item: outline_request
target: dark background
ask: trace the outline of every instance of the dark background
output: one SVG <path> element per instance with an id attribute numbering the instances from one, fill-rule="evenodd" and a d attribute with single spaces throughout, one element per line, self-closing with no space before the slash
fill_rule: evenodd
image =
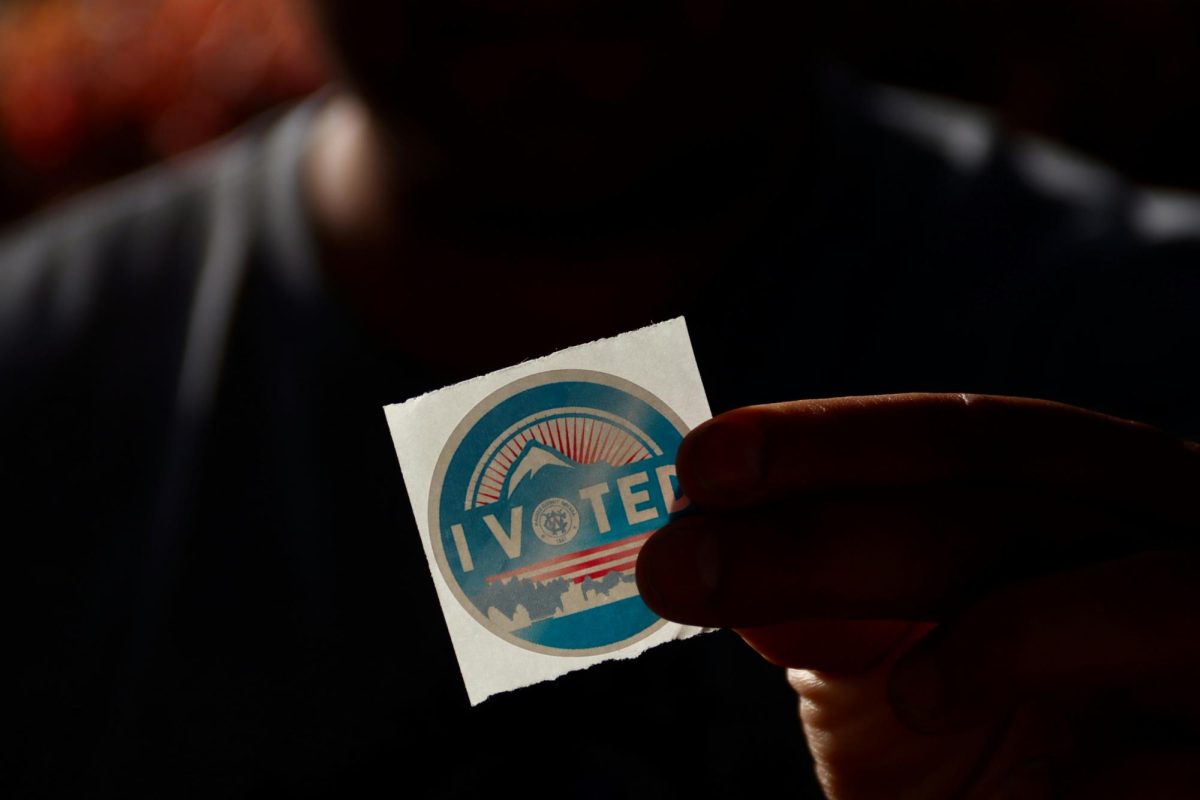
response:
<path id="1" fill-rule="evenodd" d="M 0 222 L 14 220 L 58 198 L 198 145 L 274 105 L 308 94 L 326 82 L 328 71 L 306 6 L 297 0 L 0 0 Z M 852 0 L 820 9 L 827 55 L 875 79 L 912 86 L 990 106 L 1012 127 L 1053 137 L 1116 167 L 1142 183 L 1200 189 L 1200 164 L 1190 146 L 1200 138 L 1200 51 L 1195 45 L 1200 27 L 1200 5 L 1176 0 Z"/>
<path id="2" fill-rule="evenodd" d="M 267 109 L 317 90 L 329 75 L 312 24 L 298 0 L 0 0 L 0 222 L 12 222 L 62 197 L 204 143 Z M 821 10 L 826 55 L 870 77 L 989 105 L 1010 126 L 1056 138 L 1147 183 L 1200 189 L 1200 167 L 1189 146 L 1200 138 L 1199 55 L 1194 45 L 1200 9 L 1179 0 L 909 0 L 851 0 Z M 780 703 L 750 720 L 729 694 L 722 698 L 673 697 L 679 672 L 695 668 L 698 640 L 660 653 L 648 692 L 672 712 L 648 723 L 649 730 L 703 729 L 709 718 L 740 719 L 771 729 L 795 730 L 794 705 Z M 759 790 L 754 777 L 775 775 L 782 753 L 755 750 L 752 730 L 729 730 L 719 746 L 728 760 L 689 776 L 693 783 L 714 774 L 728 784 Z M 359 701 L 336 711 L 378 726 L 391 725 L 363 680 Z M 767 671 L 785 696 L 781 678 L 744 647 L 727 651 L 736 664 L 705 664 L 717 679 L 729 668 Z M 507 695 L 488 704 L 494 719 L 521 714 L 528 696 Z M 291 726 L 296 736 L 320 737 L 335 726 L 300 719 Z M 385 447 L 378 464 L 363 464 L 366 474 L 394 479 L 394 462 Z M 178 694 L 199 705 L 206 695 L 185 686 Z M 564 679 L 565 691 L 580 691 L 582 675 Z M 745 397 L 714 398 L 720 408 L 738 405 Z M 681 782 L 679 791 L 701 795 L 706 787 Z M 390 663 L 373 664 L 375 676 L 390 676 Z M 741 386 L 739 380 L 713 380 L 713 386 Z M 796 773 L 810 781 L 806 764 L 795 764 Z M 838 388 L 849 391 L 873 388 L 853 383 Z M 398 399 L 410 393 L 391 389 L 384 395 Z M 440 634 L 440 617 L 426 616 Z M 427 705 L 435 708 L 443 699 L 431 695 Z M 187 730 L 200 737 L 222 731 Z M 478 775 L 456 776 L 466 785 Z M 237 430 L 228 442 L 245 441 Z M 880 384 L 896 376 L 875 375 Z M 418 739 L 424 731 L 404 731 Z M 289 704 L 283 712 L 301 714 Z"/>

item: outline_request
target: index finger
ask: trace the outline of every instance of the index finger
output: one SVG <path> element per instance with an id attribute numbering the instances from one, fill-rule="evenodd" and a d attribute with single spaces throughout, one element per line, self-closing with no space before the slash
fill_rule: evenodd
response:
<path id="1" fill-rule="evenodd" d="M 1152 427 L 1063 404 L 1036 399 L 955 394 L 904 394 L 799 401 L 749 407 L 727 412 L 699 426 L 683 441 L 676 464 L 684 493 L 701 508 L 733 509 L 809 493 L 850 489 L 895 488 L 950 482 L 996 482 L 1104 497 L 1109 507 L 1155 511 L 1166 521 L 1179 524 L 1200 520 L 1195 498 L 1200 485 L 1200 447 Z"/>

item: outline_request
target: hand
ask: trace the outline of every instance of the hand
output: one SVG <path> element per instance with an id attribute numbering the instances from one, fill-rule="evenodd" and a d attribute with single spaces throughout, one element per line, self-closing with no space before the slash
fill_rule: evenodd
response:
<path id="1" fill-rule="evenodd" d="M 659 530 L 641 550 L 637 578 L 644 600 L 661 615 L 681 622 L 734 628 L 768 659 L 785 666 L 801 698 L 801 714 L 823 787 L 836 800 L 876 797 L 1180 796 L 1200 786 L 1200 556 L 1200 447 L 1142 425 L 1046 401 L 961 395 L 904 395 L 785 403 L 740 409 L 706 422 L 685 439 L 676 463 L 683 488 L 699 511 Z"/>

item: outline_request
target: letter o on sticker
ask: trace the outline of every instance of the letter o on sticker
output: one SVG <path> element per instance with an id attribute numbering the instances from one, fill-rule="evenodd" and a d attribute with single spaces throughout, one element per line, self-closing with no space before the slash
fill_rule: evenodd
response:
<path id="1" fill-rule="evenodd" d="M 538 538 L 550 545 L 562 545 L 572 540 L 579 531 L 579 513 L 573 504 L 562 498 L 549 498 L 537 506 L 532 517 L 534 531 Z"/>

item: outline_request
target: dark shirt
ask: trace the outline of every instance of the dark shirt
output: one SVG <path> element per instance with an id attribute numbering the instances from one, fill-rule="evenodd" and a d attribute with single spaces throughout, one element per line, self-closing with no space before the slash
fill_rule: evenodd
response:
<path id="1" fill-rule="evenodd" d="M 18 737 L 10 779 L 21 793 L 242 796 L 277 788 L 300 796 L 373 791 L 469 795 L 504 788 L 582 796 L 690 796 L 765 791 L 780 780 L 816 795 L 794 705 L 781 674 L 723 631 L 469 706 L 433 592 L 381 408 L 444 382 L 383 343 L 339 301 L 320 271 L 298 189 L 298 163 L 316 101 L 255 125 L 197 156 L 124 180 L 32 220 L 0 243 L 0 464 L 12 578 L 10 663 L 17 668 L 9 727 Z M 1200 299 L 1200 205 L 1190 198 L 1147 193 L 1050 146 L 1008 134 L 977 113 L 900 90 L 864 86 L 834 74 L 820 99 L 812 157 L 799 160 L 789 190 L 729 256 L 725 276 L 693 292 L 685 310 L 713 411 L 783 399 L 910 391 L 963 391 L 1048 397 L 1150 422 L 1193 438 L 1200 436 L 1196 308 Z"/>

